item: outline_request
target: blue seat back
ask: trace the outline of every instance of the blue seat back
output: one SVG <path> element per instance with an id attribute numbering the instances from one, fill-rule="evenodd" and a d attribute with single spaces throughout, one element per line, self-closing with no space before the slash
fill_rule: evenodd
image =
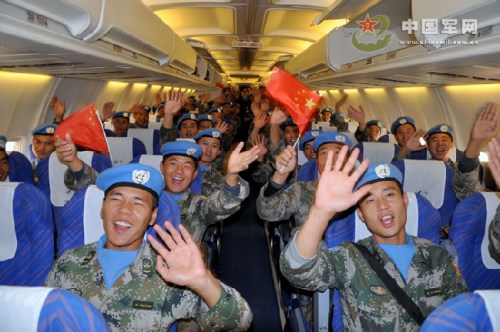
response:
<path id="1" fill-rule="evenodd" d="M 2 258 L 0 258 L 0 285 L 38 286 L 44 284 L 46 277 L 52 266 L 55 254 L 54 245 L 54 223 L 50 205 L 43 193 L 31 184 L 23 183 L 0 183 L 0 203 L 2 210 L 0 251 Z"/>
<path id="2" fill-rule="evenodd" d="M 313 181 L 317 180 L 319 175 L 318 170 L 318 168 L 316 159 L 312 159 L 303 164 L 300 168 L 298 174 L 297 181 L 305 181 L 303 182 Z"/>
<path id="3" fill-rule="evenodd" d="M 455 245 L 458 256 L 458 265 L 469 288 L 472 291 L 479 289 L 500 289 L 500 264 L 493 260 L 488 250 L 488 227 L 495 215 L 496 209 L 500 201 L 498 197 L 499 193 L 491 192 L 473 194 L 462 201 L 456 207 L 451 224 L 449 236 Z"/>
<path id="4" fill-rule="evenodd" d="M 25 155 L 21 153 L 16 151 L 10 152 L 8 157 L 9 161 L 9 182 L 25 182 L 34 185 L 33 171 L 32 166 L 28 159 Z"/>
<path id="5" fill-rule="evenodd" d="M 147 153 L 144 145 L 139 139 L 131 137 L 106 137 L 110 149 L 112 161 L 113 166 L 121 165 L 130 163 L 133 159 Z"/>
<path id="6" fill-rule="evenodd" d="M 443 162 L 431 160 L 405 160 L 392 162 L 394 165 L 399 168 L 403 175 L 403 187 L 405 192 L 416 192 L 421 194 L 429 200 L 441 215 L 442 227 L 448 226 L 450 224 L 453 212 L 458 202 L 452 186 L 452 182 L 454 174 L 454 170 Z M 438 185 L 439 181 L 443 181 L 442 186 Z"/>

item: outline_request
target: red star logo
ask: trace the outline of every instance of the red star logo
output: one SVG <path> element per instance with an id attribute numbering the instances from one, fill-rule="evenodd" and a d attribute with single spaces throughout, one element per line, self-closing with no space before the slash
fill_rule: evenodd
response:
<path id="1" fill-rule="evenodd" d="M 356 21 L 362 28 L 361 34 L 363 34 L 368 31 L 369 32 L 375 35 L 374 26 L 380 23 L 380 21 L 372 21 L 369 16 L 368 12 L 364 21 Z"/>

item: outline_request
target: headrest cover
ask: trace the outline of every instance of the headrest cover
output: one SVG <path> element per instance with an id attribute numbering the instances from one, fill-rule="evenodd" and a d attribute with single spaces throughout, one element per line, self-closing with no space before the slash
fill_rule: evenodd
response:
<path id="1" fill-rule="evenodd" d="M 197 142 L 200 138 L 204 137 L 207 137 L 219 139 L 221 142 L 222 140 L 222 134 L 220 130 L 213 128 L 208 128 L 206 129 L 201 131 L 196 134 L 194 138 Z"/>
<path id="2" fill-rule="evenodd" d="M 358 190 L 362 186 L 369 183 L 373 183 L 381 181 L 393 180 L 401 184 L 403 178 L 402 174 L 399 169 L 395 166 L 389 163 L 383 162 L 378 162 L 376 163 L 371 163 L 364 174 L 361 178 L 357 183 L 354 190 Z"/>
<path id="3" fill-rule="evenodd" d="M 306 133 L 303 137 L 299 144 L 299 150 L 301 151 L 305 150 L 304 149 L 305 144 L 313 140 L 322 133 L 322 131 L 318 129 L 314 130 L 311 130 L 307 132 Z"/>
<path id="4" fill-rule="evenodd" d="M 414 120 L 410 117 L 406 116 L 401 116 L 403 117 L 399 117 L 392 123 L 391 128 L 391 133 L 394 134 L 396 133 L 397 128 L 401 125 L 406 124 L 410 124 L 415 128 L 416 128 L 416 124 Z"/>
<path id="5" fill-rule="evenodd" d="M 137 163 L 132 163 L 110 168 L 105 170 L 97 177 L 96 182 L 97 187 L 103 190 L 106 194 L 112 188 L 120 186 L 129 186 L 145 190 L 153 194 L 158 199 L 165 186 L 164 180 L 162 174 L 154 168 L 150 166 Z"/>
<path id="6" fill-rule="evenodd" d="M 50 135 L 50 136 L 54 135 L 55 129 L 56 131 L 57 125 L 55 124 L 42 124 L 40 125 L 31 131 L 31 134 L 34 135 Z"/>
<path id="7" fill-rule="evenodd" d="M 200 158 L 202 152 L 202 148 L 197 144 L 193 142 L 184 140 L 180 141 L 168 142 L 162 145 L 160 151 L 163 156 L 172 155 L 178 155 L 190 157 L 196 160 Z"/>
<path id="8" fill-rule="evenodd" d="M 320 146 L 327 143 L 337 143 L 341 144 L 346 145 L 348 146 L 350 151 L 352 146 L 352 142 L 348 136 L 342 133 L 336 132 L 322 132 L 315 138 L 313 146 L 315 152 L 316 151 L 317 152 Z"/>
<path id="9" fill-rule="evenodd" d="M 435 126 L 428 130 L 427 135 L 427 140 L 434 134 L 441 133 L 448 134 L 451 138 L 453 141 L 454 135 L 454 128 L 446 124 L 439 124 Z"/>

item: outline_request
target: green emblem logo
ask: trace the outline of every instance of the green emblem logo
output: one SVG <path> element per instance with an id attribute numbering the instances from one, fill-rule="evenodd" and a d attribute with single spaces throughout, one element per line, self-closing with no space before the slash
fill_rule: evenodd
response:
<path id="1" fill-rule="evenodd" d="M 382 49 L 388 46 L 391 40 L 392 33 L 387 32 L 390 22 L 389 16 L 383 15 L 378 15 L 371 18 L 368 13 L 364 21 L 357 21 L 355 22 L 361 26 L 359 36 L 356 30 L 352 36 L 352 44 L 357 49 L 364 52 L 374 52 Z M 361 38 L 364 41 L 360 41 Z"/>

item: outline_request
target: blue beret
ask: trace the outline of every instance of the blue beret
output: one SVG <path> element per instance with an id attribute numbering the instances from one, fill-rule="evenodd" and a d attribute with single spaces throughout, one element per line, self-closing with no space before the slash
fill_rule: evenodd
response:
<path id="1" fill-rule="evenodd" d="M 448 134 L 451 138 L 453 141 L 454 133 L 454 128 L 446 124 L 439 124 L 435 126 L 428 130 L 427 135 L 427 140 L 429 139 L 431 135 L 435 134 L 440 133 Z"/>
<path id="2" fill-rule="evenodd" d="M 165 183 L 162 174 L 156 169 L 147 165 L 135 163 L 131 163 L 106 169 L 97 177 L 96 182 L 97 187 L 101 189 L 106 193 L 114 187 L 128 186 L 145 190 L 149 192 L 158 199 L 162 192 L 165 186 Z"/>
<path id="3" fill-rule="evenodd" d="M 221 107 L 225 105 L 231 105 L 232 107 L 232 102 L 228 101 L 224 101 L 220 103 L 219 106 L 221 106 Z"/>
<path id="4" fill-rule="evenodd" d="M 176 128 L 179 129 L 181 125 L 182 122 L 188 120 L 194 120 L 196 123 L 197 119 L 197 114 L 193 112 L 192 112 L 185 114 L 178 120 Z"/>
<path id="5" fill-rule="evenodd" d="M 213 107 L 215 108 L 211 108 L 208 112 L 208 114 L 214 113 L 215 112 L 219 112 L 220 114 L 221 110 L 219 107 Z"/>
<path id="6" fill-rule="evenodd" d="M 381 129 L 382 129 L 382 125 L 380 121 L 378 120 L 371 120 L 367 122 L 366 123 L 366 127 L 373 125 L 375 125 L 379 127 Z"/>
<path id="7" fill-rule="evenodd" d="M 213 115 L 207 114 L 202 114 L 197 118 L 197 122 L 200 123 L 202 121 L 211 121 L 215 127 L 216 124 L 216 122 L 215 119 L 211 116 Z"/>
<path id="8" fill-rule="evenodd" d="M 322 108 L 321 114 L 322 114 L 326 112 L 330 112 L 332 115 L 334 112 L 334 110 L 330 108 L 324 108 L 323 110 Z"/>
<path id="9" fill-rule="evenodd" d="M 112 113 L 114 114 L 110 117 L 113 119 L 117 117 L 121 117 L 129 119 L 130 117 L 130 113 L 125 111 L 120 111 L 122 112 L 118 112 Z"/>
<path id="10" fill-rule="evenodd" d="M 6 136 L 2 135 L 0 135 L 0 148 L 6 149 L 5 148 L 7 141 L 8 141 Z"/>
<path id="11" fill-rule="evenodd" d="M 401 116 L 403 117 L 399 117 L 392 123 L 391 128 L 391 132 L 392 134 L 396 134 L 396 131 L 399 126 L 405 124 L 411 124 L 415 129 L 416 127 L 416 125 L 414 119 L 410 117 L 406 116 Z"/>
<path id="12" fill-rule="evenodd" d="M 213 128 L 207 128 L 207 129 L 200 131 L 195 135 L 194 139 L 197 141 L 202 137 L 209 137 L 218 139 L 222 141 L 222 134 L 220 130 Z"/>
<path id="13" fill-rule="evenodd" d="M 200 157 L 202 152 L 202 148 L 197 144 L 193 142 L 184 140 L 176 140 L 178 141 L 168 142 L 162 145 L 160 151 L 163 156 L 174 155 L 180 155 L 190 157 L 193 159 L 198 160 Z"/>
<path id="14" fill-rule="evenodd" d="M 302 151 L 303 151 L 305 144 L 315 139 L 318 135 L 322 133 L 322 131 L 318 129 L 314 130 L 311 130 L 307 132 L 306 133 L 303 137 L 299 144 L 299 150 Z"/>
<path id="15" fill-rule="evenodd" d="M 152 107 L 148 106 L 149 105 L 145 105 L 141 108 L 143 109 L 147 111 L 149 112 L 147 113 L 152 113 L 153 111 Z"/>
<path id="16" fill-rule="evenodd" d="M 342 133 L 334 132 L 323 132 L 315 138 L 313 145 L 314 151 L 318 151 L 319 147 L 324 144 L 329 143 L 337 143 L 341 144 L 346 145 L 351 149 L 352 143 L 349 137 L 346 135 Z"/>
<path id="17" fill-rule="evenodd" d="M 297 124 L 295 124 L 292 118 L 288 118 L 288 119 L 284 121 L 280 124 L 280 128 L 284 128 L 288 126 L 297 126 Z"/>
<path id="18" fill-rule="evenodd" d="M 31 134 L 34 135 L 53 135 L 57 127 L 57 125 L 55 124 L 42 124 L 40 125 L 31 131 Z"/>
<path id="19" fill-rule="evenodd" d="M 403 175 L 397 167 L 390 163 L 382 162 L 377 162 L 375 163 L 370 163 L 364 175 L 360 179 L 355 186 L 354 190 L 358 190 L 362 186 L 366 184 L 371 183 L 388 180 L 393 180 L 402 185 Z"/>

